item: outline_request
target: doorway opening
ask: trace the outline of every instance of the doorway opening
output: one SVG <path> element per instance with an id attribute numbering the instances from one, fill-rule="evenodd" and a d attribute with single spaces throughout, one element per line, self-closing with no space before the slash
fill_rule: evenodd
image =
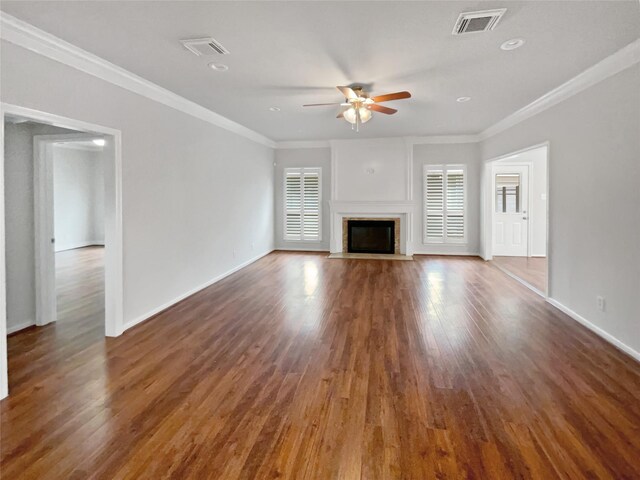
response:
<path id="1" fill-rule="evenodd" d="M 87 133 L 79 132 L 67 134 L 34 135 L 34 194 L 35 256 L 36 276 L 35 280 L 36 306 L 35 324 L 41 326 L 56 321 L 56 329 L 64 329 L 89 336 L 102 335 L 106 332 L 104 317 L 104 164 L 107 159 L 104 152 L 105 138 Z M 34 124 L 31 131 L 38 131 L 38 124 Z"/>
<path id="2" fill-rule="evenodd" d="M 494 265 L 543 296 L 547 296 L 548 288 L 548 144 L 533 147 L 491 160 L 487 165 L 488 174 L 485 186 L 491 197 L 488 207 L 490 214 L 485 216 L 485 231 L 490 233 L 491 242 L 487 241 L 485 258 L 492 261 Z"/>
<path id="3" fill-rule="evenodd" d="M 2 146 L 3 158 L 0 203 L 2 218 L 0 223 L 1 277 L 0 302 L 4 307 L 0 314 L 0 399 L 9 394 L 11 353 L 32 349 L 36 363 L 39 348 L 55 348 L 64 358 L 69 358 L 97 336 L 116 336 L 122 333 L 122 236 L 120 131 L 15 106 L 2 104 Z M 11 387 L 19 387 L 21 379 L 11 381 Z M 33 365 L 39 369 L 46 369 L 47 365 Z"/>

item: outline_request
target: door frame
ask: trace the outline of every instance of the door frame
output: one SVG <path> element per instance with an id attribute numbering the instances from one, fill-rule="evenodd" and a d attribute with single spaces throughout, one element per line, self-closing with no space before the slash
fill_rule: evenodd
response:
<path id="1" fill-rule="evenodd" d="M 0 335 L 0 399 L 8 396 L 7 329 L 6 304 L 6 275 L 5 252 L 6 244 L 4 191 L 5 187 L 4 174 L 5 153 L 4 148 L 4 124 L 6 115 L 20 116 L 41 123 L 103 136 L 107 141 L 103 151 L 109 160 L 105 164 L 105 336 L 118 337 L 123 331 L 123 248 L 122 205 L 122 136 L 121 131 L 111 128 L 7 103 L 0 103 L 0 149 L 2 153 L 2 165 L 0 165 L 0 253 Z"/>
<path id="2" fill-rule="evenodd" d="M 546 146 L 546 160 L 547 164 L 546 181 L 546 248 L 547 268 L 546 283 L 544 292 L 533 289 L 536 293 L 542 293 L 544 298 L 552 298 L 552 284 L 550 280 L 552 268 L 552 258 L 553 252 L 550 243 L 551 224 L 550 219 L 550 206 L 553 199 L 550 193 L 551 141 L 546 141 L 529 146 L 498 156 L 483 160 L 481 187 L 481 257 L 486 261 L 493 260 L 493 209 L 492 172 L 494 162 Z M 529 210 L 531 207 L 531 198 L 529 192 Z M 532 175 L 529 171 L 529 182 L 531 182 Z M 531 235 L 530 227 L 527 235 Z M 529 237 L 528 248 L 531 244 Z M 515 159 L 513 163 L 518 163 Z"/>
<path id="3" fill-rule="evenodd" d="M 531 174 L 533 164 L 529 162 L 516 162 L 505 164 L 498 164 L 497 161 L 491 161 L 491 191 L 495 192 L 495 167 L 499 166 L 516 167 L 527 167 L 527 193 L 526 197 L 528 210 L 525 214 L 530 220 L 531 189 L 532 191 L 531 184 L 534 178 Z M 495 193 L 492 195 L 491 212 L 492 219 L 491 220 L 492 236 L 491 253 L 492 259 L 494 253 L 493 251 L 495 247 L 493 235 L 496 221 L 495 200 Z M 526 240 L 527 244 L 526 251 L 526 258 L 531 257 L 532 230 L 529 223 L 527 226 L 527 231 Z"/>
<path id="4" fill-rule="evenodd" d="M 42 326 L 57 320 L 57 307 L 55 269 L 55 248 L 53 248 L 55 235 L 54 222 L 53 146 L 57 143 L 66 143 L 97 138 L 95 134 L 78 132 L 67 134 L 37 135 L 33 136 L 34 186 L 35 279 L 36 309 L 35 325 Z M 105 321 L 105 333 L 107 330 Z"/>

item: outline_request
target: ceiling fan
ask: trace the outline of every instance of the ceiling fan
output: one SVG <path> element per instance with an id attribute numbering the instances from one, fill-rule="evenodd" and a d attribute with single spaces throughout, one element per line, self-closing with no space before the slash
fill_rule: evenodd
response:
<path id="1" fill-rule="evenodd" d="M 373 111 L 389 115 L 395 114 L 398 110 L 383 106 L 378 103 L 409 98 L 412 95 L 407 91 L 398 92 L 371 97 L 359 86 L 350 87 L 344 86 L 335 87 L 344 95 L 345 101 L 341 103 L 332 103 L 310 104 L 303 105 L 303 107 L 338 105 L 345 107 L 335 118 L 343 118 L 353 126 L 359 132 L 359 126 L 369 121 L 372 116 Z"/>

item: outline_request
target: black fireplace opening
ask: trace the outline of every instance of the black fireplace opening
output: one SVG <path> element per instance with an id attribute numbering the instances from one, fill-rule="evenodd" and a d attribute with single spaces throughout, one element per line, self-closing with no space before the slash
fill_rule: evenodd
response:
<path id="1" fill-rule="evenodd" d="M 383 220 L 348 220 L 347 224 L 348 229 L 347 236 L 348 253 L 364 253 L 395 254 L 395 222 Z"/>

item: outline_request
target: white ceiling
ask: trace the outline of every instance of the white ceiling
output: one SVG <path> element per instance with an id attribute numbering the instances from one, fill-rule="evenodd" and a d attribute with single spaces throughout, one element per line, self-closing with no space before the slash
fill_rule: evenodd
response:
<path id="1" fill-rule="evenodd" d="M 475 134 L 488 127 L 640 37 L 640 2 L 636 1 L 517 1 L 333 2 L 203 2 L 3 1 L 0 9 L 122 67 L 277 141 L 292 140 L 313 140 L 422 135 Z M 345 121 L 335 119 L 337 107 L 302 108 L 301 104 L 341 101 L 335 85 L 368 84 L 376 94 L 409 89 L 414 98 L 385 104 L 400 110 L 394 117 L 378 114 L 356 134 Z M 509 10 L 493 32 L 454 36 L 450 33 L 460 12 L 505 7 Z M 230 56 L 196 57 L 181 46 L 179 39 L 212 35 L 231 52 Z M 527 41 L 519 50 L 506 52 L 499 49 L 501 43 L 517 36 Z M 216 72 L 206 67 L 211 60 L 229 65 L 228 72 Z M 460 96 L 472 96 L 472 101 L 461 104 L 455 101 Z M 269 112 L 269 106 L 279 106 L 281 112 Z"/>

